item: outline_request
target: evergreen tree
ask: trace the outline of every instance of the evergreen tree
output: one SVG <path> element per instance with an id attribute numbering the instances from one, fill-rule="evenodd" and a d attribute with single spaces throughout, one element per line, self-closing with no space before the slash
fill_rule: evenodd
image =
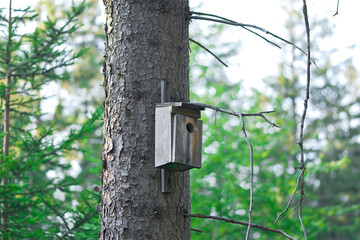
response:
<path id="1" fill-rule="evenodd" d="M 356 147 L 359 135 L 358 124 L 355 120 L 358 116 L 359 100 L 359 87 L 356 81 L 358 77 L 351 60 L 337 61 L 331 58 L 334 49 L 326 50 L 320 49 L 321 43 L 331 36 L 331 27 L 326 19 L 314 19 L 312 27 L 312 34 L 314 41 L 312 47 L 313 56 L 319 56 L 318 69 L 313 68 L 310 109 L 306 131 L 306 139 L 305 144 L 307 165 L 308 167 L 306 181 L 306 205 L 304 213 L 309 238 L 324 239 L 357 239 L 359 235 L 359 202 L 358 187 L 352 183 L 360 181 L 358 173 L 359 167 Z M 268 99 L 275 97 L 281 99 L 279 107 L 283 111 L 291 114 L 292 121 L 299 121 L 299 108 L 302 104 L 303 95 L 301 94 L 304 84 L 300 76 L 304 75 L 305 69 L 301 63 L 301 56 L 293 51 L 290 58 L 293 60 L 289 63 L 281 63 L 281 75 L 276 78 L 269 78 L 268 82 L 272 93 Z M 304 32 L 294 31 L 303 24 L 300 14 L 292 11 L 289 27 L 290 37 L 301 46 L 306 45 L 301 40 Z M 292 143 L 296 145 L 297 128 L 293 124 L 292 131 L 294 138 L 290 138 Z M 295 153 L 291 164 L 295 166 L 299 165 L 298 160 Z M 296 207 L 295 201 L 290 210 Z M 283 200 L 284 207 L 288 197 Z M 291 196 L 291 187 L 287 195 Z"/>
<path id="2" fill-rule="evenodd" d="M 1 173 L 2 183 L 0 188 L 1 214 L 1 224 L 0 233 L 2 239 L 64 239 L 83 238 L 90 235 L 92 239 L 98 231 L 96 227 L 98 218 L 95 208 L 99 196 L 88 191 L 83 191 L 70 164 L 66 159 L 67 154 L 78 151 L 77 146 L 80 140 L 83 140 L 100 124 L 96 122 L 100 117 L 102 111 L 98 110 L 79 128 L 66 131 L 59 131 L 56 127 L 57 118 L 50 122 L 45 120 L 41 107 L 41 102 L 45 99 L 41 95 L 41 90 L 51 82 L 58 81 L 65 81 L 70 76 L 66 69 L 76 61 L 85 51 L 81 50 L 77 53 L 68 50 L 68 41 L 70 36 L 79 29 L 78 18 L 85 8 L 84 2 L 78 6 L 72 6 L 71 10 L 64 12 L 65 17 L 60 19 L 48 19 L 40 21 L 41 17 L 29 9 L 12 9 L 10 0 L 8 12 L 3 9 L 1 13 L 1 22 L 2 34 L 0 42 L 0 77 L 1 81 L 0 90 L 2 106 L 1 111 L 4 127 L 0 134 L 4 139 L 4 144 L 1 149 Z M 35 22 L 39 23 L 37 27 L 32 28 Z"/>

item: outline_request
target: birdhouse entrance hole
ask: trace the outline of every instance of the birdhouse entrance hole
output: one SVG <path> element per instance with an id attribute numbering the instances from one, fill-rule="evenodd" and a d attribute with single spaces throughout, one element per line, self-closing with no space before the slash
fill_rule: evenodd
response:
<path id="1" fill-rule="evenodd" d="M 187 123 L 186 126 L 187 131 L 190 133 L 192 133 L 194 131 L 194 127 L 191 123 Z"/>
<path id="2" fill-rule="evenodd" d="M 201 117 L 201 112 L 204 108 L 190 103 L 178 102 L 156 104 L 155 119 L 155 167 L 176 171 L 182 171 L 201 167 L 202 135 L 202 121 L 198 119 Z"/>

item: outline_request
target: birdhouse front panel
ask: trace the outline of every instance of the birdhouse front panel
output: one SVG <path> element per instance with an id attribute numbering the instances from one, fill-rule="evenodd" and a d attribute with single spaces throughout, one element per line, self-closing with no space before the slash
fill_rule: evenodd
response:
<path id="1" fill-rule="evenodd" d="M 173 139 L 174 144 L 172 156 L 173 157 L 172 161 L 192 168 L 201 168 L 201 159 L 202 137 L 201 135 L 202 131 L 202 121 L 194 118 L 178 114 L 174 114 L 174 124 L 175 134 L 173 135 L 174 141 Z"/>
<path id="2" fill-rule="evenodd" d="M 156 106 L 155 121 L 155 167 L 163 168 L 168 170 L 181 171 L 187 170 L 193 168 L 201 168 L 202 137 L 202 121 L 197 119 L 200 115 L 200 111 L 179 106 L 168 105 Z"/>

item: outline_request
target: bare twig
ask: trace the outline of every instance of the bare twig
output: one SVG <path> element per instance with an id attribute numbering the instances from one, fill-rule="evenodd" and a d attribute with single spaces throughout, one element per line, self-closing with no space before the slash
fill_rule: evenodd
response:
<path id="1" fill-rule="evenodd" d="M 307 80 L 306 93 L 306 97 L 304 101 L 304 106 L 300 127 L 300 142 L 299 140 L 300 153 L 301 169 L 303 170 L 307 169 L 305 168 L 304 151 L 303 146 L 304 128 L 304 124 L 306 116 L 308 105 L 308 101 L 310 97 L 310 67 L 311 63 L 310 58 L 311 49 L 310 42 L 310 30 L 308 17 L 306 0 L 303 0 L 303 12 L 305 25 L 307 36 Z M 301 224 L 303 231 L 305 240 L 307 239 L 306 230 L 303 223 L 302 218 L 302 212 L 303 200 L 305 195 L 304 190 L 304 177 L 305 177 L 304 173 L 305 171 L 302 172 L 302 173 L 300 189 L 301 193 L 300 195 L 299 210 L 299 220 Z"/>
<path id="2" fill-rule="evenodd" d="M 298 206 L 299 210 L 299 219 L 303 232 L 305 240 L 307 239 L 306 230 L 302 220 L 303 201 L 305 196 L 304 189 L 304 182 L 306 166 L 305 167 L 304 152 L 303 144 L 304 136 L 304 126 L 308 105 L 308 101 L 310 97 L 310 75 L 311 57 L 310 52 L 311 54 L 310 45 L 310 30 L 308 17 L 307 10 L 306 0 L 303 0 L 303 12 L 306 30 L 307 36 L 307 75 L 306 96 L 304 102 L 304 106 L 303 113 L 301 118 L 300 127 L 300 138 L 298 143 L 300 150 L 300 161 L 301 165 L 300 167 L 301 171 L 298 177 L 295 189 L 292 196 L 287 205 L 286 209 L 279 214 L 274 223 L 276 224 L 280 216 L 287 211 L 296 194 L 297 190 L 300 184 L 300 198 Z"/>
<path id="3" fill-rule="evenodd" d="M 245 124 L 242 113 L 241 115 L 240 113 L 239 116 L 241 120 L 242 131 L 244 135 L 244 137 L 248 145 L 250 152 L 250 195 L 249 214 L 249 219 L 248 226 L 245 239 L 247 240 L 249 239 L 250 231 L 252 220 L 253 200 L 253 178 L 254 174 L 253 167 L 253 147 L 247 136 L 247 134 L 245 128 Z"/>
<path id="4" fill-rule="evenodd" d="M 302 170 L 299 175 L 297 179 L 296 185 L 293 193 L 285 209 L 279 214 L 274 222 L 274 224 L 276 224 L 280 217 L 286 212 L 287 212 L 296 194 L 299 184 L 300 180 L 302 175 L 305 170 L 306 169 L 302 169 Z"/>
<path id="5" fill-rule="evenodd" d="M 305 55 L 307 55 L 306 52 L 299 47 L 293 43 L 269 31 L 261 27 L 251 24 L 247 24 L 241 23 L 228 19 L 221 17 L 216 15 L 198 12 L 191 12 L 191 14 L 199 15 L 197 16 L 191 16 L 190 19 L 201 20 L 209 21 L 214 22 L 226 24 L 234 26 L 239 26 L 247 30 L 250 30 L 247 28 L 253 28 L 260 31 L 270 35 L 277 39 L 278 39 L 292 46 L 297 49 Z M 314 60 L 310 58 L 312 63 L 318 68 L 315 61 Z M 266 41 L 267 41 L 278 47 L 280 47 L 278 45 L 266 39 Z"/>
<path id="6" fill-rule="evenodd" d="M 280 50 L 281 48 L 282 47 L 277 44 L 271 41 L 263 36 L 248 28 L 243 26 L 242 28 L 248 31 L 261 38 L 267 42 L 279 48 Z"/>
<path id="7" fill-rule="evenodd" d="M 210 215 L 198 214 L 185 214 L 185 217 L 200 218 L 209 219 L 218 220 L 230 223 L 237 224 L 245 226 L 248 226 L 249 224 L 248 222 L 236 220 L 228 218 L 215 216 Z M 260 229 L 268 233 L 268 232 L 272 232 L 280 234 L 284 236 L 289 239 L 293 240 L 295 239 L 282 230 L 276 229 L 271 228 L 267 227 L 257 224 L 251 223 L 251 227 Z"/>
<path id="8" fill-rule="evenodd" d="M 299 206 L 299 202 L 294 208 L 294 209 L 291 210 L 288 214 L 281 218 L 283 219 L 280 220 L 283 220 L 293 213 Z"/>
<path id="9" fill-rule="evenodd" d="M 251 116 L 255 116 L 263 118 L 266 122 L 275 127 L 280 128 L 280 126 L 270 121 L 265 115 L 266 114 L 276 112 L 274 111 L 265 111 L 258 113 L 239 113 L 232 111 L 224 109 L 211 105 L 201 103 L 191 102 L 192 105 L 196 105 L 201 107 L 208 108 L 215 110 L 217 112 L 222 112 L 231 115 L 239 117 L 240 117 L 241 114 L 244 117 Z"/>
<path id="10" fill-rule="evenodd" d="M 332 16 L 334 17 L 337 16 L 339 12 L 339 1 L 341 0 L 338 0 L 337 3 L 336 13 Z"/>
<path id="11" fill-rule="evenodd" d="M 200 232 L 198 233 L 203 233 L 203 230 L 198 229 L 194 228 L 191 228 L 191 231 Z"/>
<path id="12" fill-rule="evenodd" d="M 189 39 L 190 41 L 196 44 L 212 55 L 214 57 L 221 63 L 226 67 L 227 67 L 229 66 L 225 63 L 211 51 L 200 43 L 190 38 Z"/>
<path id="13" fill-rule="evenodd" d="M 280 128 L 280 126 L 274 123 L 273 123 L 269 120 L 267 118 L 264 114 L 272 113 L 276 111 L 263 111 L 259 113 L 244 113 L 241 115 L 246 116 L 258 116 L 264 119 L 266 122 L 275 127 Z"/>
<path id="14" fill-rule="evenodd" d="M 217 15 L 205 13 L 197 12 L 191 12 L 191 14 L 206 16 L 208 16 L 220 19 L 227 21 L 232 22 L 236 24 L 237 22 L 234 21 Z M 273 42 L 259 34 L 251 30 L 244 26 L 241 26 L 241 27 L 250 32 L 261 38 L 267 42 L 281 49 L 281 47 L 277 44 Z"/>

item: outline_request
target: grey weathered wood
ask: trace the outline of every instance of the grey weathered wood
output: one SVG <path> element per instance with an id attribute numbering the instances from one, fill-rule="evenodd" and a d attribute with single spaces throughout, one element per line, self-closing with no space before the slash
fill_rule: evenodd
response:
<path id="1" fill-rule="evenodd" d="M 179 114 L 195 118 L 201 118 L 201 112 L 198 110 L 191 109 L 189 108 L 179 107 L 171 106 L 170 108 L 170 112 L 173 114 Z"/>
<path id="2" fill-rule="evenodd" d="M 162 107 L 156 108 L 155 119 L 155 167 L 164 165 L 172 160 L 172 151 L 171 153 L 172 145 L 172 125 L 173 120 L 170 111 L 169 107 Z"/>
<path id="3" fill-rule="evenodd" d="M 170 109 L 171 113 L 176 114 L 178 113 L 183 115 L 190 116 L 196 118 L 200 118 L 201 116 L 201 112 L 198 110 L 204 110 L 205 108 L 196 104 L 194 104 L 190 102 L 163 102 L 165 103 L 160 103 L 156 104 L 156 107 L 170 107 Z"/>
<path id="4" fill-rule="evenodd" d="M 202 121 L 194 118 L 178 114 L 176 114 L 174 121 L 175 135 L 173 136 L 174 140 L 173 147 L 172 161 L 176 163 L 180 163 L 184 166 L 179 167 L 186 168 L 201 168 L 201 160 L 202 138 Z M 191 131 L 188 130 L 187 125 L 190 125 L 192 129 Z"/>
<path id="5" fill-rule="evenodd" d="M 202 126 L 202 121 L 192 117 L 180 114 L 176 114 L 172 111 L 174 107 L 170 105 L 165 106 L 156 107 L 155 128 L 155 166 L 166 169 L 177 171 L 182 171 L 194 168 L 201 168 Z M 182 107 L 176 107 L 179 109 L 186 109 Z M 197 110 L 188 109 L 195 112 Z M 179 112 L 188 112 L 184 110 Z"/>
<path id="6" fill-rule="evenodd" d="M 205 110 L 205 107 L 203 106 L 199 106 L 199 104 L 198 103 L 184 102 L 165 102 L 163 103 L 159 103 L 155 105 L 158 107 L 164 107 L 169 106 L 180 107 L 184 107 L 189 109 L 200 110 Z"/>
<path id="7" fill-rule="evenodd" d="M 104 105 L 104 148 L 101 158 L 103 162 L 102 179 L 101 224 L 101 231 L 99 236 L 100 240 L 121 239 L 133 240 L 146 239 L 166 239 L 183 240 L 190 239 L 190 219 L 182 217 L 184 212 L 190 212 L 189 172 L 175 172 L 171 174 L 171 180 L 176 184 L 171 194 L 165 194 L 161 193 L 160 174 L 161 170 L 154 167 L 155 133 L 155 104 L 160 101 L 160 80 L 166 80 L 169 84 L 168 90 L 171 97 L 168 101 L 179 102 L 189 102 L 188 67 L 189 63 L 188 32 L 189 9 L 187 0 L 144 0 L 140 1 L 126 0 L 104 0 L 106 11 L 106 21 L 105 32 L 107 37 L 105 50 L 104 77 L 105 98 Z"/>

